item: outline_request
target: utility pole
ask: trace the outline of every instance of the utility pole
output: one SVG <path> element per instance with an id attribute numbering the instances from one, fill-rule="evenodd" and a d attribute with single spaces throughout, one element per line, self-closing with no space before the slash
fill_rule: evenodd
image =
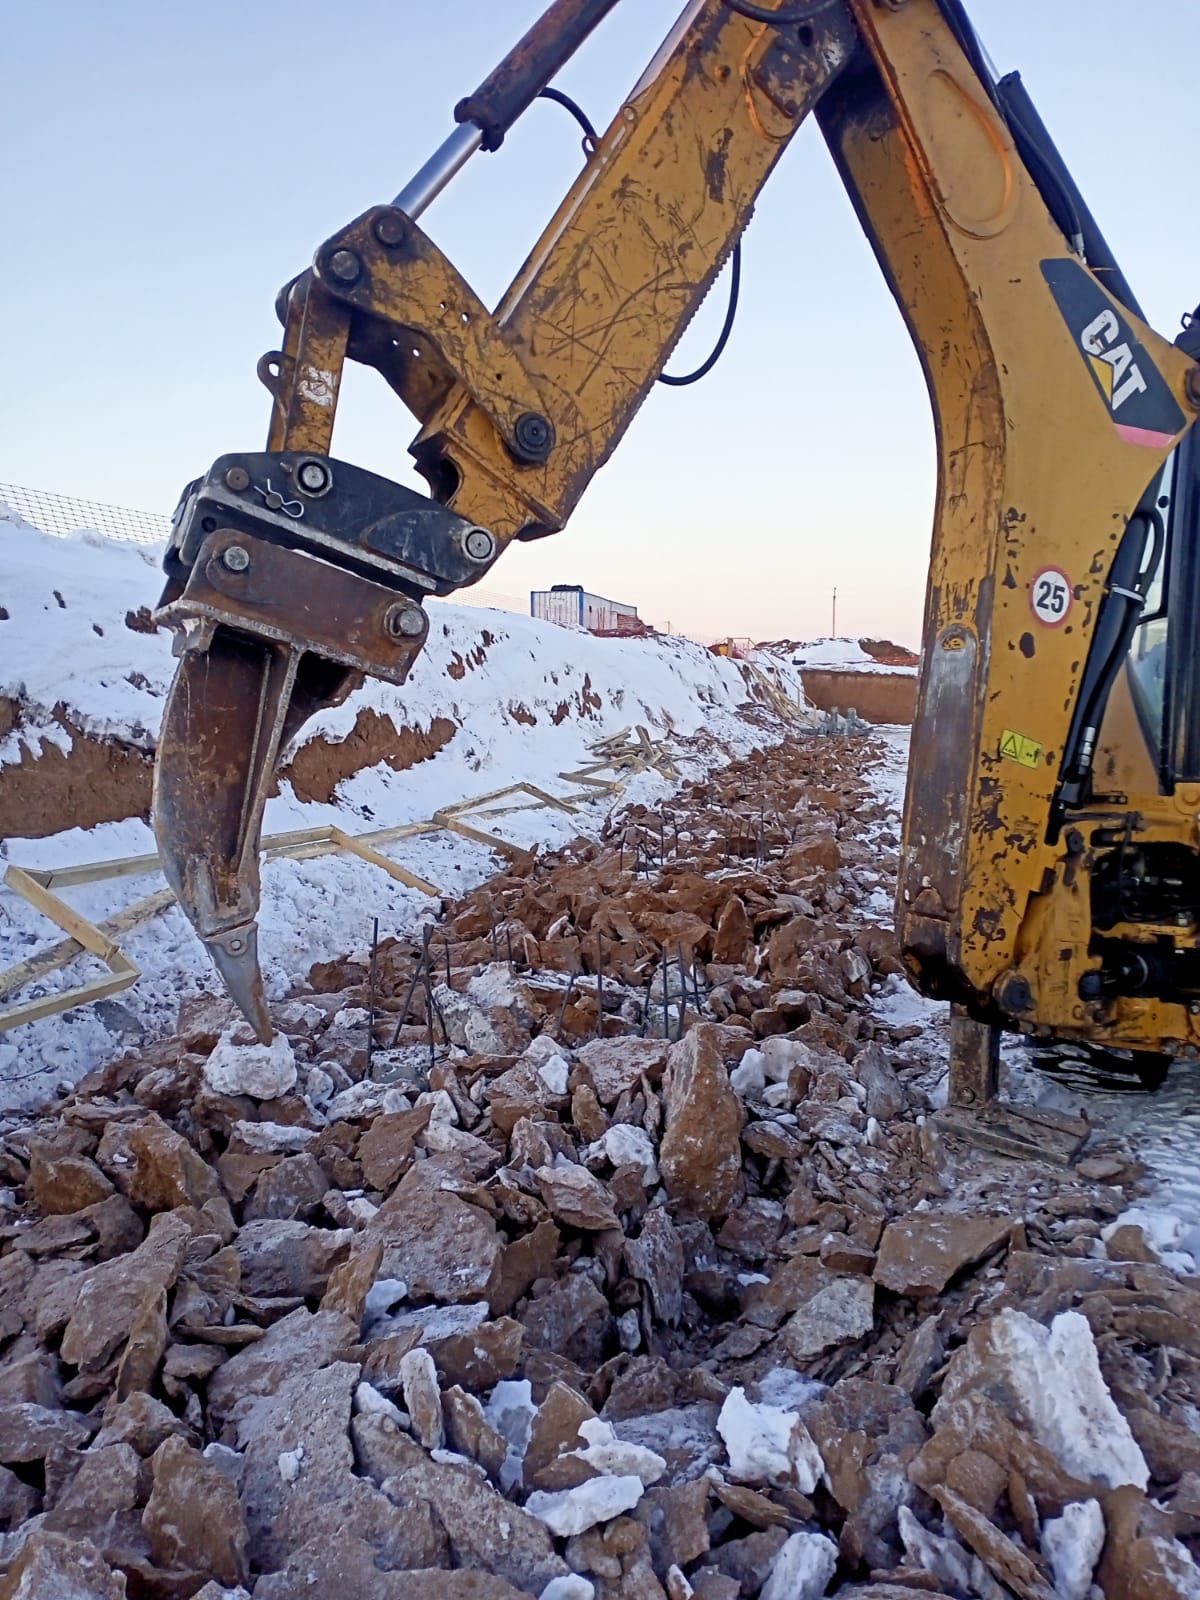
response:
<path id="1" fill-rule="evenodd" d="M 831 637 L 837 638 L 837 626 L 836 622 L 837 610 L 837 591 L 835 586 L 832 592 L 832 609 L 831 632 Z"/>

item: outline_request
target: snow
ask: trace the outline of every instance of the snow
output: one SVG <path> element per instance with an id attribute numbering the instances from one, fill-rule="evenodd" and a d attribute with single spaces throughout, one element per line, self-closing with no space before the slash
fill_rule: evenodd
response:
<path id="1" fill-rule="evenodd" d="M 641 1168 L 643 1183 L 648 1187 L 658 1182 L 659 1175 L 653 1142 L 643 1128 L 634 1124 L 613 1123 L 600 1138 L 583 1148 L 583 1162 L 589 1167 L 606 1161 L 614 1167 L 634 1163 Z"/>
<path id="2" fill-rule="evenodd" d="M 972 1580 L 978 1568 L 978 1562 L 954 1537 L 942 1537 L 925 1528 L 905 1504 L 898 1507 L 898 1528 L 907 1559 L 917 1568 L 959 1592 L 972 1593 L 975 1587 Z"/>
<path id="3" fill-rule="evenodd" d="M 577 1432 L 586 1442 L 585 1447 L 569 1452 L 604 1476 L 637 1476 L 647 1488 L 658 1481 L 666 1471 L 667 1463 L 661 1455 L 643 1446 L 619 1439 L 610 1424 L 599 1418 L 591 1418 L 581 1423 Z"/>
<path id="4" fill-rule="evenodd" d="M 743 1482 L 796 1486 L 804 1494 L 811 1494 L 824 1470 L 824 1464 L 817 1447 L 797 1414 L 769 1404 L 756 1404 L 747 1400 L 743 1387 L 736 1386 L 731 1389 L 722 1406 L 716 1427 L 727 1447 L 730 1475 Z"/>
<path id="5" fill-rule="evenodd" d="M 698 737 L 697 749 L 677 756 L 684 781 L 774 738 L 769 718 L 747 720 L 743 706 L 762 693 L 753 670 L 684 639 L 605 640 L 519 615 L 439 602 L 430 606 L 430 641 L 404 687 L 373 682 L 305 725 L 301 740 L 345 740 L 362 710 L 390 718 L 397 729 L 429 730 L 440 717 L 454 732 L 437 754 L 397 774 L 384 763 L 344 779 L 330 803 L 302 801 L 286 779 L 267 807 L 265 833 L 337 825 L 354 835 L 423 819 L 464 798 L 523 780 L 560 796 L 575 791 L 560 775 L 587 763 L 595 740 L 640 723 L 655 737 Z M 81 730 L 152 752 L 174 664 L 169 633 L 130 629 L 126 615 L 157 605 L 162 583 L 153 552 L 91 533 L 52 538 L 20 520 L 0 520 L 5 618 L 0 618 L 0 694 L 18 702 L 21 726 L 0 741 L 0 767 L 38 754 L 45 743 L 67 751 L 72 741 L 55 708 Z M 121 946 L 142 975 L 116 999 L 27 1024 L 0 1037 L 0 1107 L 34 1105 L 62 1083 L 173 1030 L 182 999 L 219 991 L 219 981 L 180 910 L 174 907 L 122 937 Z M 259 946 L 269 1002 L 278 1003 L 315 962 L 366 949 L 375 916 L 383 934 L 411 935 L 437 907 L 427 896 L 399 884 L 365 861 L 342 853 L 303 861 L 278 856 L 263 863 Z M 11 838 L 0 843 L 0 861 L 49 869 L 155 852 L 149 826 L 131 818 L 39 839 Z M 437 832 L 380 847 L 423 877 L 456 895 L 477 885 L 496 869 L 493 851 L 457 836 Z M 574 814 L 543 807 L 504 813 L 493 826 L 515 844 L 553 849 L 580 833 L 597 835 L 613 802 L 603 795 L 583 799 Z M 162 887 L 161 874 L 153 872 L 65 888 L 63 898 L 90 921 L 102 921 Z M 0 890 L 0 968 L 23 960 L 59 935 L 16 894 Z M 21 999 L 72 988 L 103 970 L 89 955 L 21 992 Z M 674 786 L 650 770 L 631 780 L 622 803 L 658 804 Z M 777 679 L 793 702 L 803 698 L 798 670 L 781 661 Z"/>
<path id="6" fill-rule="evenodd" d="M 486 1421 L 508 1442 L 508 1450 L 500 1471 L 500 1486 L 506 1492 L 523 1484 L 523 1462 L 537 1408 L 533 1403 L 531 1382 L 523 1380 L 503 1380 L 494 1387 L 485 1408 Z"/>
<path id="7" fill-rule="evenodd" d="M 303 1151 L 317 1136 L 317 1129 L 266 1121 L 262 1122 L 235 1121 L 231 1125 L 231 1132 L 246 1150 L 256 1153 L 277 1153 L 288 1154 Z"/>
<path id="8" fill-rule="evenodd" d="M 406 1423 L 405 1414 L 389 1399 L 371 1384 L 365 1381 L 360 1381 L 355 1388 L 353 1405 L 355 1414 L 369 1414 L 386 1416 L 400 1427 Z"/>
<path id="9" fill-rule="evenodd" d="M 799 1413 L 811 1402 L 816 1400 L 826 1391 L 826 1385 L 801 1373 L 793 1367 L 776 1367 L 768 1370 L 759 1381 L 757 1387 L 758 1400 Z"/>
<path id="10" fill-rule="evenodd" d="M 1190 1275 L 1197 1271 L 1197 1257 L 1200 1253 L 1200 1227 L 1168 1211 L 1140 1204 L 1125 1209 L 1114 1221 L 1101 1228 L 1101 1240 L 1106 1244 L 1117 1229 L 1128 1225 L 1140 1228 L 1148 1245 L 1161 1262 L 1172 1271 Z"/>
<path id="11" fill-rule="evenodd" d="M 489 1319 L 487 1302 L 472 1302 L 444 1306 L 430 1305 L 382 1317 L 372 1324 L 369 1330 L 373 1338 L 389 1337 L 415 1329 L 425 1341 L 432 1342 L 473 1332 Z"/>
<path id="12" fill-rule="evenodd" d="M 559 1537 L 571 1537 L 633 1509 L 639 1502 L 644 1491 L 643 1479 L 635 1475 L 597 1477 L 564 1491 L 534 1491 L 525 1502 L 525 1509 Z"/>
<path id="13" fill-rule="evenodd" d="M 575 1573 L 551 1579 L 542 1592 L 538 1600 L 594 1600 L 595 1591 L 594 1585 L 587 1579 Z"/>
<path id="14" fill-rule="evenodd" d="M 916 666 L 890 665 L 879 661 L 863 649 L 860 640 L 842 637 L 826 637 L 808 642 L 798 642 L 790 649 L 772 646 L 762 652 L 775 661 L 787 661 L 793 665 L 816 669 L 851 670 L 857 672 L 898 674 L 915 677 L 917 670 Z"/>
<path id="15" fill-rule="evenodd" d="M 222 1032 L 202 1071 L 204 1082 L 214 1093 L 247 1096 L 261 1100 L 272 1099 L 284 1094 L 295 1085 L 297 1074 L 294 1053 L 286 1034 L 277 1032 L 270 1043 L 245 1042 L 247 1030 L 244 1024 L 235 1024 Z"/>
<path id="16" fill-rule="evenodd" d="M 1114 1402 L 1101 1373 L 1095 1341 L 1085 1316 L 1075 1311 L 1062 1312 L 1046 1328 L 1022 1312 L 1005 1309 L 989 1325 L 991 1346 L 1035 1438 L 1074 1476 L 1112 1489 L 1128 1483 L 1145 1490 L 1149 1480 L 1147 1464 L 1126 1420 Z"/>
<path id="17" fill-rule="evenodd" d="M 924 1026 L 948 1016 L 948 1007 L 945 1003 L 929 999 L 921 995 L 902 978 L 893 975 L 887 979 L 886 984 L 874 999 L 872 1009 L 875 1016 L 889 1027 L 899 1028 L 914 1025 Z"/>
<path id="18" fill-rule="evenodd" d="M 825 1535 L 799 1531 L 791 1535 L 776 1556 L 769 1575 L 760 1593 L 760 1600 L 817 1600 L 825 1594 L 836 1567 L 838 1556 L 838 1547 Z"/>
<path id="19" fill-rule="evenodd" d="M 1045 1522 L 1041 1530 L 1041 1548 L 1051 1570 L 1058 1600 L 1088 1600 L 1093 1573 L 1105 1541 L 1105 1519 L 1099 1502 L 1093 1499 L 1066 1505 L 1061 1516 Z"/>

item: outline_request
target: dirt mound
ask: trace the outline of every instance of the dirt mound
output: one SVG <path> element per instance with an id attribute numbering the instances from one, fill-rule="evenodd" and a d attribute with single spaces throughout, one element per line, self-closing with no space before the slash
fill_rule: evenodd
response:
<path id="1" fill-rule="evenodd" d="M 919 665 L 919 656 L 912 651 L 891 641 L 861 638 L 858 642 L 863 651 L 881 664 L 893 666 L 915 667 Z"/>
<path id="2" fill-rule="evenodd" d="M 307 802 L 332 803 L 338 784 L 361 770 L 382 764 L 399 773 L 433 757 L 448 744 L 458 730 L 455 723 L 444 717 L 435 718 L 429 729 L 397 727 L 390 717 L 365 706 L 358 713 L 350 734 L 339 743 L 317 738 L 303 744 L 281 770 L 280 777 L 291 783 L 298 799 Z"/>
<path id="3" fill-rule="evenodd" d="M 133 744 L 84 733 L 59 706 L 53 718 L 72 738 L 69 752 L 45 738 L 36 754 L 26 749 L 19 761 L 0 767 L 0 837 L 43 838 L 71 828 L 86 828 L 131 817 L 149 818 L 153 767 L 153 754 Z M 7 697 L 0 697 L 0 737 L 21 727 L 21 705 Z"/>

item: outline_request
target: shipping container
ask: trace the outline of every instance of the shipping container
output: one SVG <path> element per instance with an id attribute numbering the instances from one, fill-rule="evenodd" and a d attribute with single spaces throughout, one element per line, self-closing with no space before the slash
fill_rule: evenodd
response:
<path id="1" fill-rule="evenodd" d="M 555 585 L 547 591 L 531 591 L 531 616 L 563 626 L 578 626 L 597 634 L 639 634 L 647 631 L 638 616 L 637 607 L 586 592 L 580 585 Z"/>

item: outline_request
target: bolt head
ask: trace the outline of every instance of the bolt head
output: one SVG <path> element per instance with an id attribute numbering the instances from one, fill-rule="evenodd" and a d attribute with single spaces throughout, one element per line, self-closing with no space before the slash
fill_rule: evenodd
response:
<path id="1" fill-rule="evenodd" d="M 251 477 L 245 468 L 235 466 L 228 469 L 224 476 L 224 481 L 227 488 L 234 492 L 241 493 L 249 487 Z"/>
<path id="2" fill-rule="evenodd" d="M 463 542 L 465 551 L 469 558 L 478 562 L 483 562 L 491 559 L 495 548 L 495 540 L 485 529 L 473 528 L 467 532 Z"/>
<path id="3" fill-rule="evenodd" d="M 514 425 L 514 452 L 519 460 L 531 464 L 536 464 L 545 460 L 553 447 L 555 438 L 554 429 L 548 418 L 536 412 L 525 412 L 517 418 Z"/>
<path id="4" fill-rule="evenodd" d="M 314 496 L 322 494 L 331 486 L 331 475 L 329 469 L 323 462 L 316 460 L 307 460 L 299 464 L 296 476 L 297 485 L 307 493 Z"/>
<path id="5" fill-rule="evenodd" d="M 374 220 L 373 231 L 378 241 L 389 248 L 400 245 L 404 240 L 406 232 L 406 219 L 402 213 L 396 210 L 387 210 L 380 213 Z"/>
<path id="6" fill-rule="evenodd" d="M 235 573 L 243 573 L 249 569 L 251 562 L 250 554 L 245 547 L 237 544 L 232 544 L 225 549 L 222 555 L 222 564 L 229 571 Z"/>
<path id="7" fill-rule="evenodd" d="M 346 249 L 340 249 L 333 252 L 327 261 L 327 270 L 334 279 L 345 284 L 352 284 L 361 274 L 361 262 L 355 253 Z"/>
<path id="8" fill-rule="evenodd" d="M 417 637 L 424 633 L 425 619 L 422 609 L 414 604 L 397 603 L 389 607 L 384 616 L 384 629 L 387 635 L 392 638 Z"/>

